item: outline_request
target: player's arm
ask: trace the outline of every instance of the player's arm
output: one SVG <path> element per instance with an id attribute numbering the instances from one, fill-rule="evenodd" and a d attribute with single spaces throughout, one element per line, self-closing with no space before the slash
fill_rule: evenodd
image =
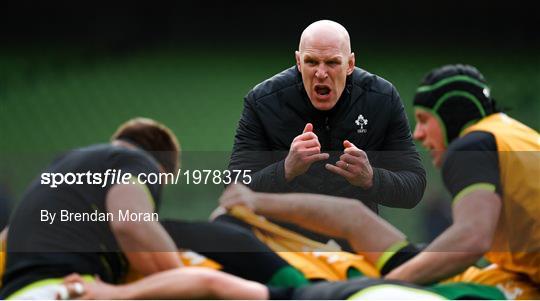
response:
<path id="1" fill-rule="evenodd" d="M 274 219 L 296 224 L 309 230 L 330 236 L 347 239 L 356 252 L 364 254 L 369 261 L 375 263 L 383 252 L 396 243 L 405 240 L 405 236 L 398 230 L 381 218 L 360 202 L 356 200 L 322 195 L 298 193 L 278 194 L 253 192 L 243 185 L 233 185 L 228 188 L 220 198 L 221 205 L 229 209 L 237 205 L 242 205 L 251 209 L 256 213 Z"/>
<path id="2" fill-rule="evenodd" d="M 256 300 L 268 298 L 268 290 L 265 286 L 256 282 L 246 280 L 221 272 L 213 270 L 201 268 L 186 268 L 173 270 L 161 273 L 133 284 L 126 287 L 127 299 L 225 299 Z"/>
<path id="3" fill-rule="evenodd" d="M 501 198 L 494 192 L 494 188 L 489 190 L 479 189 L 469 193 L 457 201 L 453 207 L 453 224 L 422 252 L 400 266 L 391 271 L 385 278 L 399 280 L 421 284 L 429 284 L 457 274 L 472 265 L 486 253 L 490 248 L 500 214 L 502 203 Z"/>
<path id="4" fill-rule="evenodd" d="M 111 229 L 120 246 L 132 267 L 136 270 L 144 275 L 148 275 L 157 272 L 179 267 L 181 266 L 181 262 L 176 253 L 177 249 L 173 241 L 160 224 L 156 221 L 145 222 L 143 221 L 121 221 L 116 218 L 109 222 Z M 119 184 L 111 187 L 107 194 L 106 203 L 106 209 L 117 218 L 119 210 L 126 212 L 128 210 L 132 213 L 154 213 L 154 201 L 146 186 L 141 184 Z"/>
<path id="5" fill-rule="evenodd" d="M 203 268 L 187 267 L 188 268 L 176 269 L 155 274 L 144 278 L 133 283 L 115 286 L 107 284 L 98 280 L 93 282 L 85 282 L 79 275 L 71 275 L 64 280 L 71 296 L 77 296 L 76 291 L 73 288 L 73 284 L 78 282 L 84 285 L 84 293 L 78 296 L 80 299 L 126 299 L 130 300 L 141 299 L 222 299 L 253 300 L 269 299 L 269 292 L 267 287 L 259 283 L 242 279 L 238 277 L 217 271 Z"/>
<path id="6" fill-rule="evenodd" d="M 501 210 L 502 202 L 499 196 L 500 188 L 500 175 L 496 142 L 493 135 L 483 132 L 472 132 L 453 142 L 448 148 L 441 172 L 446 187 L 454 197 L 453 206 L 453 224 L 430 245 L 425 251 L 396 268 L 386 276 L 390 278 L 406 280 L 421 283 L 426 283 L 447 277 L 456 274 L 477 261 L 490 247 Z"/>
<path id="7" fill-rule="evenodd" d="M 0 242 L 6 241 L 7 239 L 8 226 L 1 230 L 3 231 L 0 231 Z"/>

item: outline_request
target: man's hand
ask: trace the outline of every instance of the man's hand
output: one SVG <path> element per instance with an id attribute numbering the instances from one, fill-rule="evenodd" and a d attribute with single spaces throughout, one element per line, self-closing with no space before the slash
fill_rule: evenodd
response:
<path id="1" fill-rule="evenodd" d="M 256 211 L 256 201 L 257 197 L 256 192 L 254 192 L 247 187 L 243 185 L 239 184 L 232 184 L 234 185 L 229 185 L 219 199 L 220 205 L 226 209 L 230 209 L 233 207 L 238 205 L 246 207 L 252 211 Z"/>
<path id="2" fill-rule="evenodd" d="M 329 154 L 325 153 L 321 153 L 321 146 L 316 135 L 313 132 L 313 126 L 311 123 L 307 123 L 302 134 L 295 137 L 291 144 L 289 152 L 285 160 L 285 178 L 288 183 L 296 177 L 305 173 L 314 162 L 329 159 Z"/>
<path id="3" fill-rule="evenodd" d="M 95 277 L 94 281 L 89 282 L 85 280 L 78 274 L 70 274 L 64 278 L 63 285 L 65 288 L 65 295 L 61 294 L 57 294 L 57 300 L 72 300 L 76 299 L 81 300 L 99 300 L 108 299 L 110 300 L 118 298 L 125 298 L 121 293 L 121 286 L 116 287 L 101 281 L 99 277 Z"/>
<path id="4" fill-rule="evenodd" d="M 347 181 L 353 185 L 358 186 L 364 189 L 368 189 L 372 187 L 373 183 L 373 170 L 365 152 L 359 149 L 346 139 L 343 144 L 345 148 L 344 154 L 340 156 L 340 159 L 335 165 L 329 164 L 324 165 L 328 170 L 344 177 Z"/>

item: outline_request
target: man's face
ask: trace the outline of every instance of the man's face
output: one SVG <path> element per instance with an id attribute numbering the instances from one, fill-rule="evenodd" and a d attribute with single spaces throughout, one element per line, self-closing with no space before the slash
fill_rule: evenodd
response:
<path id="1" fill-rule="evenodd" d="M 297 66 L 302 76 L 303 84 L 306 91 L 311 102 L 316 109 L 324 111 L 332 109 L 336 104 L 340 97 L 345 87 L 346 81 L 346 77 L 353 72 L 355 63 L 354 54 L 345 52 L 343 44 L 339 39 L 324 37 L 325 38 L 311 39 L 305 43 L 303 49 L 295 52 Z"/>
<path id="2" fill-rule="evenodd" d="M 415 114 L 416 124 L 413 136 L 415 140 L 419 141 L 429 151 L 432 158 L 432 163 L 437 167 L 441 166 L 444 153 L 446 149 L 443 132 L 438 120 L 434 115 L 426 111 L 419 109 L 415 109 Z"/>

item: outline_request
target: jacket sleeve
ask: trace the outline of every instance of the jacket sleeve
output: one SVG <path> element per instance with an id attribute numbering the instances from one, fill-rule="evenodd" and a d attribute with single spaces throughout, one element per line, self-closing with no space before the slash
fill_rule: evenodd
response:
<path id="1" fill-rule="evenodd" d="M 236 131 L 233 149 L 228 168 L 232 173 L 235 170 L 246 170 L 251 177 L 251 181 L 248 186 L 255 191 L 270 192 L 286 192 L 291 190 L 284 177 L 284 159 L 286 154 L 271 150 L 269 139 L 267 135 L 257 111 L 256 103 L 250 94 L 245 98 L 243 112 Z"/>
<path id="2" fill-rule="evenodd" d="M 385 133 L 384 144 L 382 151 L 377 154 L 374 164 L 374 184 L 369 193 L 372 197 L 373 202 L 390 207 L 405 208 L 414 208 L 422 198 L 426 185 L 426 173 L 422 165 L 420 157 L 412 140 L 411 132 L 406 114 L 398 92 L 393 87 L 392 94 L 392 104 L 390 124 Z"/>

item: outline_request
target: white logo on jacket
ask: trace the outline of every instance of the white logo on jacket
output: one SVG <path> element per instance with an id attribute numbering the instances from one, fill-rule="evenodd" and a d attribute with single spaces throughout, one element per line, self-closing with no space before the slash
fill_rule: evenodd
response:
<path id="1" fill-rule="evenodd" d="M 368 122 L 368 121 L 361 113 L 356 120 L 355 122 L 357 126 L 360 126 L 360 129 L 357 129 L 357 133 L 367 133 L 367 129 L 364 129 L 364 126 L 367 126 Z"/>

